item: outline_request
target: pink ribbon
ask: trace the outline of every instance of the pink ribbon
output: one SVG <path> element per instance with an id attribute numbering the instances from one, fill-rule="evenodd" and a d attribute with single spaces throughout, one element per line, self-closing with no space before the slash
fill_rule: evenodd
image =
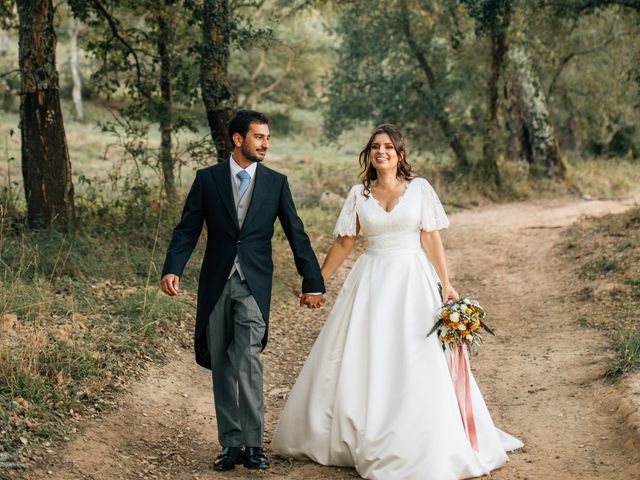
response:
<path id="1" fill-rule="evenodd" d="M 478 441 L 473 412 L 470 387 L 469 368 L 468 358 L 464 346 L 459 346 L 450 350 L 451 354 L 450 371 L 456 394 L 457 401 L 465 430 L 472 447 L 478 452 Z"/>

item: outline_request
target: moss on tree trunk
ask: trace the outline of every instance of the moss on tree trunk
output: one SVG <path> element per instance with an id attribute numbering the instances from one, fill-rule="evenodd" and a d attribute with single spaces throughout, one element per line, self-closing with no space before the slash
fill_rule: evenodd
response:
<path id="1" fill-rule="evenodd" d="M 550 121 L 546 98 L 528 53 L 524 47 L 520 46 L 511 50 L 512 73 L 509 80 L 508 91 L 513 130 L 516 136 L 517 152 L 530 164 L 530 172 L 532 176 L 547 176 L 553 178 L 564 178 L 566 173 L 566 167 L 560 153 L 553 126 Z"/>

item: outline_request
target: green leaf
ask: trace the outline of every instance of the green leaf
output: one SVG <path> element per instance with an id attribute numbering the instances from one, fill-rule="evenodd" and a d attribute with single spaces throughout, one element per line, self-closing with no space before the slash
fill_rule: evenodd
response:
<path id="1" fill-rule="evenodd" d="M 428 337 L 438 330 L 439 328 L 443 326 L 443 322 L 442 320 L 438 320 L 433 326 L 432 328 L 426 336 Z"/>
<path id="2" fill-rule="evenodd" d="M 485 324 L 482 321 L 481 325 L 483 329 L 488 333 L 494 336 L 496 336 L 495 332 Z"/>

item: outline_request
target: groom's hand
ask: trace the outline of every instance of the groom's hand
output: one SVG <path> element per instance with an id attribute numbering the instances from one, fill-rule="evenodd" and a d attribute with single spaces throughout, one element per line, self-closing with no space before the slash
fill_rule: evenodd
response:
<path id="1" fill-rule="evenodd" d="M 161 278 L 161 290 L 166 294 L 170 296 L 176 296 L 179 291 L 179 287 L 180 279 L 177 275 L 171 274 L 167 274 Z"/>
<path id="2" fill-rule="evenodd" d="M 300 298 L 300 306 L 306 306 L 309 308 L 317 308 L 321 307 L 324 300 L 323 294 L 307 294 L 301 293 Z"/>

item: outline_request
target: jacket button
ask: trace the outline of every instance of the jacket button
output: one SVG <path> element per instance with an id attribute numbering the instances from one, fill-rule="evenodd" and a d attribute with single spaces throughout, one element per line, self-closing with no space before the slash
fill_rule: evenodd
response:
<path id="1" fill-rule="evenodd" d="M 242 243 L 241 240 L 237 240 L 236 243 L 237 244 L 241 244 Z"/>

